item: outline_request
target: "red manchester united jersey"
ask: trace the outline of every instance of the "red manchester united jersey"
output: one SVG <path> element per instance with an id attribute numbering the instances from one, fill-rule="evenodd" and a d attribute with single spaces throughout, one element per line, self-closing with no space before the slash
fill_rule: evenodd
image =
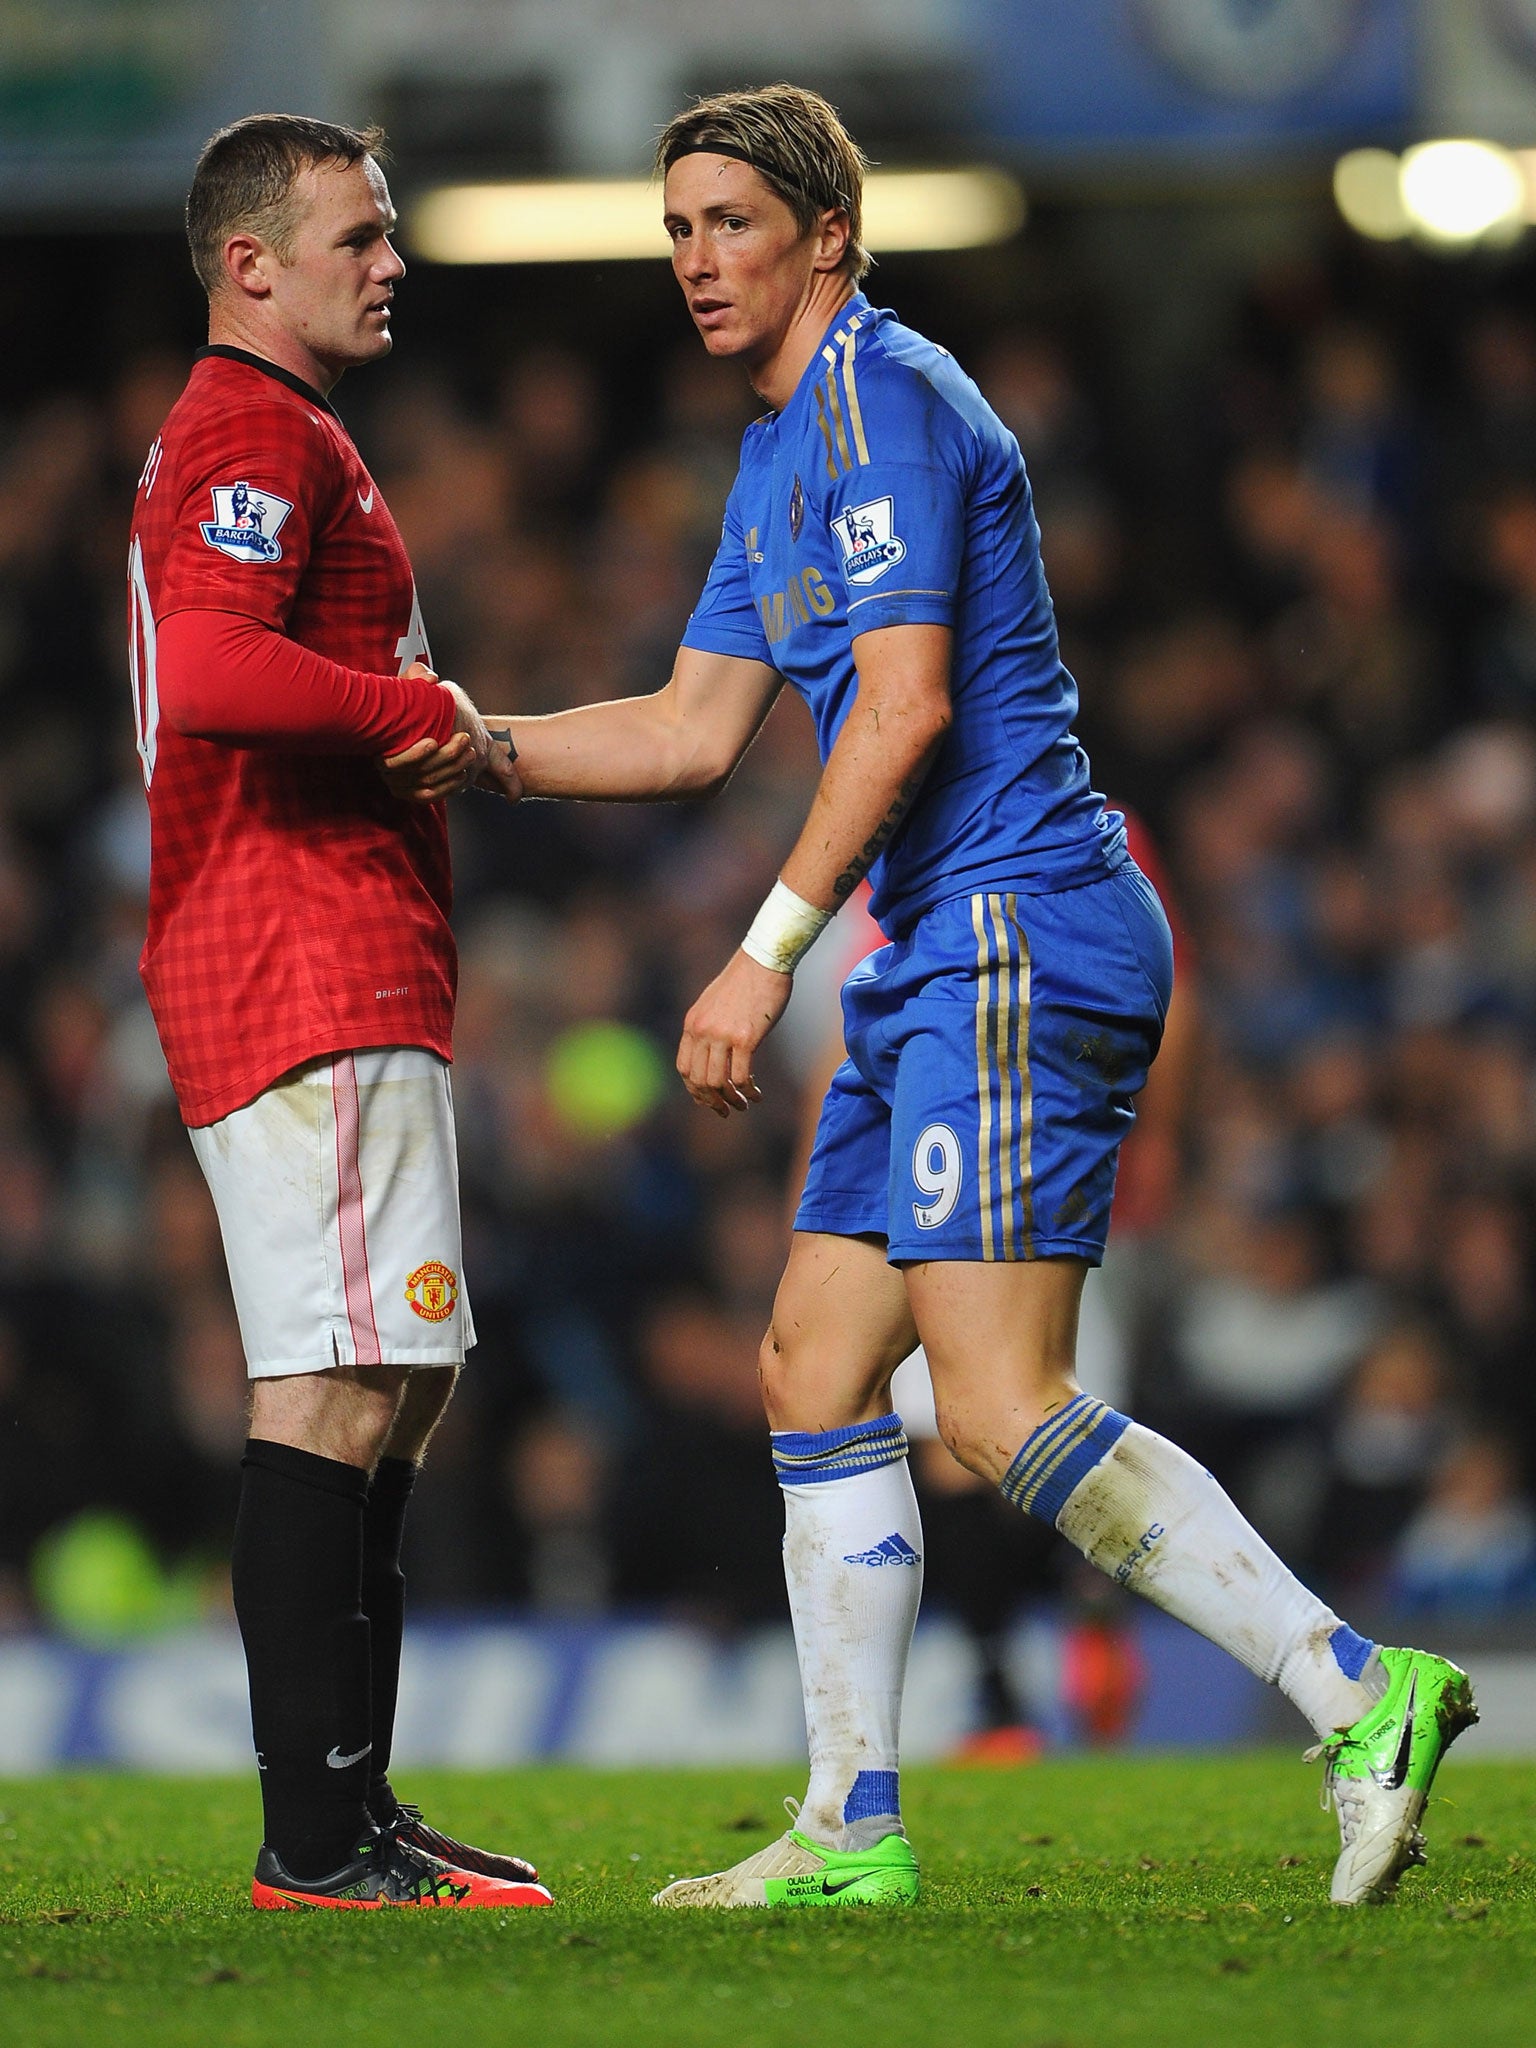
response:
<path id="1" fill-rule="evenodd" d="M 379 754 L 452 729 L 452 704 L 435 684 L 399 677 L 427 651 L 408 558 L 391 516 L 340 421 L 317 391 L 242 350 L 203 352 L 147 461 L 134 508 L 129 577 L 130 647 L 138 741 L 148 790 L 152 838 L 149 925 L 140 967 L 183 1116 L 191 1126 L 217 1121 L 302 1061 L 346 1049 L 408 1043 L 449 1056 L 456 972 L 447 835 L 442 805 L 412 806 L 390 796 L 372 764 Z M 273 708 L 267 682 L 248 686 L 238 665 L 197 682 L 251 697 L 250 719 L 228 718 L 216 739 L 176 730 L 175 704 L 188 700 L 188 676 L 168 673 L 173 641 L 185 671 L 191 612 L 282 659 L 255 671 L 265 679 L 282 667 L 293 704 Z M 318 676 L 332 686 L 325 716 L 305 710 Z"/>

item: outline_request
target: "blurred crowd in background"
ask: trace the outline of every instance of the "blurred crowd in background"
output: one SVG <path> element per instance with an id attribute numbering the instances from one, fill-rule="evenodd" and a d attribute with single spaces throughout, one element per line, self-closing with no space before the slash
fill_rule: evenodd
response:
<path id="1" fill-rule="evenodd" d="M 1450 303 L 1431 263 L 1414 291 L 1343 292 L 1324 265 L 1255 283 L 1195 389 L 1169 390 L 1155 431 L 1109 369 L 1115 354 L 1082 313 L 949 332 L 939 286 L 894 303 L 957 354 L 1024 447 L 1097 786 L 1137 812 L 1159 849 L 1184 935 L 1185 1074 L 1145 1135 L 1092 1312 L 1085 1372 L 1212 1466 L 1279 1548 L 1350 1612 L 1536 1613 L 1536 1285 L 1536 325 L 1496 279 Z M 456 1069 L 468 1278 L 480 1339 L 418 1491 L 408 1562 L 416 1609 L 517 1604 L 562 1616 L 637 1605 L 728 1627 L 783 1616 L 779 1512 L 755 1383 L 755 1357 L 787 1241 L 789 1178 L 850 942 L 834 925 L 761 1061 L 762 1106 L 725 1123 L 691 1107 L 670 1071 L 681 1015 L 733 948 L 798 828 L 818 771 L 808 719 L 787 693 L 723 799 L 694 807 L 507 806 L 475 793 L 454 803 L 462 977 Z M 123 556 L 133 482 L 187 363 L 164 350 L 126 358 L 112 379 L 0 399 L 0 1394 L 0 1623 L 69 1620 L 71 1560 L 138 1553 L 146 1614 L 219 1608 L 244 1422 L 244 1372 L 213 1213 L 177 1117 L 136 973 L 149 849 L 123 655 Z M 570 345 L 512 345 L 484 376 L 413 335 L 336 395 L 411 549 L 436 662 L 490 711 L 537 711 L 659 686 L 711 556 L 752 394 L 684 336 L 631 380 Z M 929 1444 L 921 1453 L 932 1599 L 1004 1613 L 1054 1583 L 1055 1553 Z"/>

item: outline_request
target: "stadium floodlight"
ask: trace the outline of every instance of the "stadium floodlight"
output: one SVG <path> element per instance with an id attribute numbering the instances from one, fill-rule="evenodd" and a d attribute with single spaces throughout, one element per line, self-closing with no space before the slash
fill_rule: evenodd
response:
<path id="1" fill-rule="evenodd" d="M 1395 152 L 1380 148 L 1362 148 L 1347 153 L 1335 166 L 1332 190 L 1341 215 L 1352 229 L 1371 240 L 1392 241 L 1408 237 L 1414 225 L 1403 200 L 1400 159 Z"/>
<path id="2" fill-rule="evenodd" d="M 427 193 L 406 210 L 408 246 L 430 261 L 455 264 L 499 264 L 664 258 L 669 248 L 661 220 L 660 188 L 653 181 L 637 180 L 559 180 L 451 185 Z M 864 240 L 875 253 L 961 249 L 1005 241 L 1018 231 L 1026 218 L 1025 194 L 1015 177 L 993 167 L 977 166 L 925 171 L 876 171 L 865 180 Z"/>
<path id="3" fill-rule="evenodd" d="M 408 245 L 429 260 L 453 264 L 526 263 L 665 258 L 668 248 L 657 191 L 644 180 L 485 182 L 446 186 L 430 192 L 406 210 Z"/>
<path id="4" fill-rule="evenodd" d="M 1449 139 L 1423 143 L 1407 151 L 1402 159 L 1400 181 L 1402 202 L 1414 232 L 1430 242 L 1451 246 L 1515 240 L 1525 225 L 1528 201 L 1526 176 L 1516 154 L 1495 144 L 1467 139 Z"/>
<path id="5" fill-rule="evenodd" d="M 906 172 L 878 171 L 867 176 L 864 199 L 864 240 L 875 253 L 957 249 L 989 245 L 1008 240 L 1024 226 L 1027 210 L 1024 190 L 1014 177 L 995 168 L 974 167 L 962 169 Z"/>

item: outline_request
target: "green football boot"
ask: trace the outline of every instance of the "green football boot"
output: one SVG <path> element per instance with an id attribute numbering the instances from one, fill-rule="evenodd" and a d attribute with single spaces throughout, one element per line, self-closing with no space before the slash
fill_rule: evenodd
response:
<path id="1" fill-rule="evenodd" d="M 900 1833 L 889 1834 L 869 1848 L 846 1852 L 832 1850 L 792 1828 L 769 1846 L 730 1869 L 702 1877 L 676 1880 L 653 1897 L 657 1906 L 723 1909 L 770 1906 L 801 1909 L 904 1905 L 915 1901 L 921 1889 L 917 1862 L 910 1842 Z"/>
<path id="2" fill-rule="evenodd" d="M 1478 1719 L 1468 1675 L 1444 1659 L 1414 1649 L 1383 1647 L 1378 1653 L 1390 1681 L 1386 1693 L 1360 1720 L 1308 1750 L 1306 1760 L 1327 1759 L 1321 1805 L 1334 1807 L 1340 1825 L 1341 1849 L 1329 1895 L 1337 1905 L 1388 1903 L 1407 1867 L 1425 1862 L 1423 1837 L 1418 1825 L 1439 1764 L 1454 1738 Z"/>

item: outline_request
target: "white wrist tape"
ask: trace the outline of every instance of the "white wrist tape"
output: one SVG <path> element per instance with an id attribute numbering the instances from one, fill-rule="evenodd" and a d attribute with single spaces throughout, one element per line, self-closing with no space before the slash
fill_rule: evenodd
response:
<path id="1" fill-rule="evenodd" d="M 791 974 L 834 913 L 816 908 L 777 879 L 741 944 L 741 950 L 758 963 L 774 971 Z"/>

